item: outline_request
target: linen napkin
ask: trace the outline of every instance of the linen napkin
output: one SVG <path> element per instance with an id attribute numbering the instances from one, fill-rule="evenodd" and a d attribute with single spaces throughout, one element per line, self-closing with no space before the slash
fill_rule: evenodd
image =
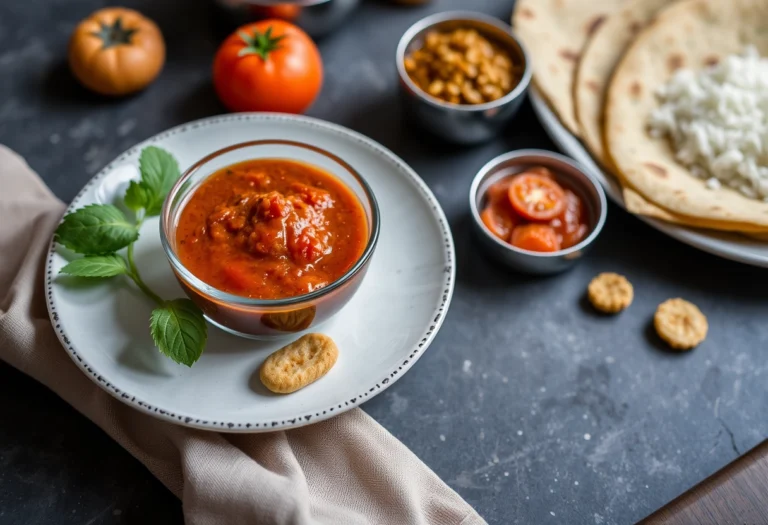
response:
<path id="1" fill-rule="evenodd" d="M 473 525 L 486 523 L 477 513 L 398 440 L 358 408 L 330 420 L 299 429 L 262 434 L 224 434 L 186 428 L 152 418 L 125 405 L 103 391 L 76 368 L 60 344 L 52 328 L 44 302 L 43 279 L 45 253 L 52 233 L 65 208 L 19 156 L 0 144 L 0 358 L 48 387 L 95 423 L 148 468 L 170 490 L 182 500 L 185 522 L 191 525 L 223 525 L 408 524 Z"/>

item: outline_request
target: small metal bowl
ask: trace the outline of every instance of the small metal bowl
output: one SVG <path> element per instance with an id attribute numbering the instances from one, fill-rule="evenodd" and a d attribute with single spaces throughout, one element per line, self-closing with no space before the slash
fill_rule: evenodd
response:
<path id="1" fill-rule="evenodd" d="M 328 35 L 341 27 L 348 17 L 359 4 L 360 0 L 212 0 L 219 11 L 232 26 L 237 26 L 250 22 L 266 19 L 276 18 L 288 21 L 300 27 L 315 39 Z"/>
<path id="2" fill-rule="evenodd" d="M 418 21 L 405 32 L 398 45 L 396 59 L 402 93 L 406 110 L 421 126 L 448 141 L 464 144 L 474 144 L 489 140 L 498 134 L 518 111 L 531 80 L 531 69 L 528 55 L 522 43 L 512 35 L 512 30 L 509 25 L 493 17 L 469 11 L 453 11 L 435 14 Z M 404 63 L 405 57 L 422 46 L 426 33 L 431 30 L 449 31 L 456 28 L 473 28 L 510 52 L 513 58 L 523 61 L 523 75 L 514 89 L 498 100 L 482 104 L 452 104 L 431 96 L 414 83 L 406 71 Z"/>
<path id="3" fill-rule="evenodd" d="M 481 169 L 472 182 L 469 201 L 475 232 L 479 240 L 490 255 L 506 266 L 522 272 L 537 274 L 551 274 L 560 272 L 569 268 L 585 254 L 590 246 L 600 233 L 606 220 L 607 204 L 604 192 L 598 181 L 576 162 L 562 155 L 543 150 L 528 149 L 509 152 L 490 161 Z M 535 166 L 543 166 L 551 169 L 560 185 L 576 193 L 582 200 L 586 208 L 588 220 L 591 228 L 589 234 L 579 243 L 569 248 L 554 252 L 537 252 L 525 250 L 515 247 L 499 239 L 482 222 L 480 212 L 485 202 L 485 195 L 489 187 L 500 179 Z"/>

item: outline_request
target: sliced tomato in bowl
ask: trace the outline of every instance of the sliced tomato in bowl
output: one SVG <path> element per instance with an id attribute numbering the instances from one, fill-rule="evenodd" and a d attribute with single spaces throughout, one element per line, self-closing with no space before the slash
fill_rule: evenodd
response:
<path id="1" fill-rule="evenodd" d="M 538 252 L 554 252 L 560 250 L 561 246 L 555 229 L 550 226 L 542 224 L 531 223 L 519 226 L 514 229 L 511 236 L 510 243 L 514 246 L 521 249 Z"/>
<path id="2" fill-rule="evenodd" d="M 481 212 L 481 219 L 487 228 L 497 237 L 503 240 L 509 239 L 511 233 L 515 227 L 517 222 L 512 213 L 505 213 L 497 208 L 488 206 Z"/>
<path id="3" fill-rule="evenodd" d="M 565 209 L 566 202 L 564 190 L 553 180 L 545 176 L 531 173 L 523 173 L 513 178 L 508 191 L 509 200 L 516 212 L 524 218 L 534 221 L 548 221 L 554 219 Z"/>
<path id="4" fill-rule="evenodd" d="M 587 235 L 589 229 L 584 217 L 584 212 L 581 201 L 573 191 L 565 189 L 565 198 L 566 204 L 564 209 L 560 215 L 548 223 L 553 227 L 557 233 L 562 248 L 568 248 L 577 244 Z"/>

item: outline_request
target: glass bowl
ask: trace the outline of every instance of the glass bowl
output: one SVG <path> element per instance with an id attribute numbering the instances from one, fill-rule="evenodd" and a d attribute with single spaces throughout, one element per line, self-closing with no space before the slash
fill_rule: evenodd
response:
<path id="1" fill-rule="evenodd" d="M 354 296 L 366 273 L 379 236 L 380 216 L 376 199 L 369 185 L 355 169 L 334 154 L 308 144 L 282 140 L 260 140 L 233 145 L 210 154 L 193 165 L 184 173 L 171 190 L 164 204 L 160 224 L 162 245 L 175 275 L 188 297 L 201 308 L 209 322 L 226 331 L 239 336 L 260 339 L 282 337 L 315 327 L 336 314 Z M 358 198 L 365 212 L 368 224 L 368 240 L 363 253 L 354 265 L 340 278 L 325 287 L 300 296 L 270 300 L 254 299 L 225 292 L 207 284 L 187 270 L 176 254 L 176 229 L 183 209 L 193 194 L 207 178 L 229 165 L 253 159 L 283 159 L 307 163 L 326 171 L 346 184 Z"/>

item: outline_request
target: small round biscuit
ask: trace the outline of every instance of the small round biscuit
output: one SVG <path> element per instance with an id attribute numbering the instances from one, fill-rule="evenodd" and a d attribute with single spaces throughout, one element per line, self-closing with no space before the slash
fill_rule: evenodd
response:
<path id="1" fill-rule="evenodd" d="M 659 305 L 654 316 L 654 326 L 659 336 L 672 348 L 678 350 L 689 350 L 701 343 L 706 337 L 708 330 L 708 324 L 706 316 L 693 304 L 680 298 L 674 298 L 666 301 Z"/>
<path id="2" fill-rule="evenodd" d="M 605 313 L 614 314 L 620 312 L 631 304 L 633 299 L 633 285 L 623 276 L 615 273 L 608 272 L 597 275 L 591 282 L 588 287 L 588 297 L 592 305 L 598 310 Z"/>

